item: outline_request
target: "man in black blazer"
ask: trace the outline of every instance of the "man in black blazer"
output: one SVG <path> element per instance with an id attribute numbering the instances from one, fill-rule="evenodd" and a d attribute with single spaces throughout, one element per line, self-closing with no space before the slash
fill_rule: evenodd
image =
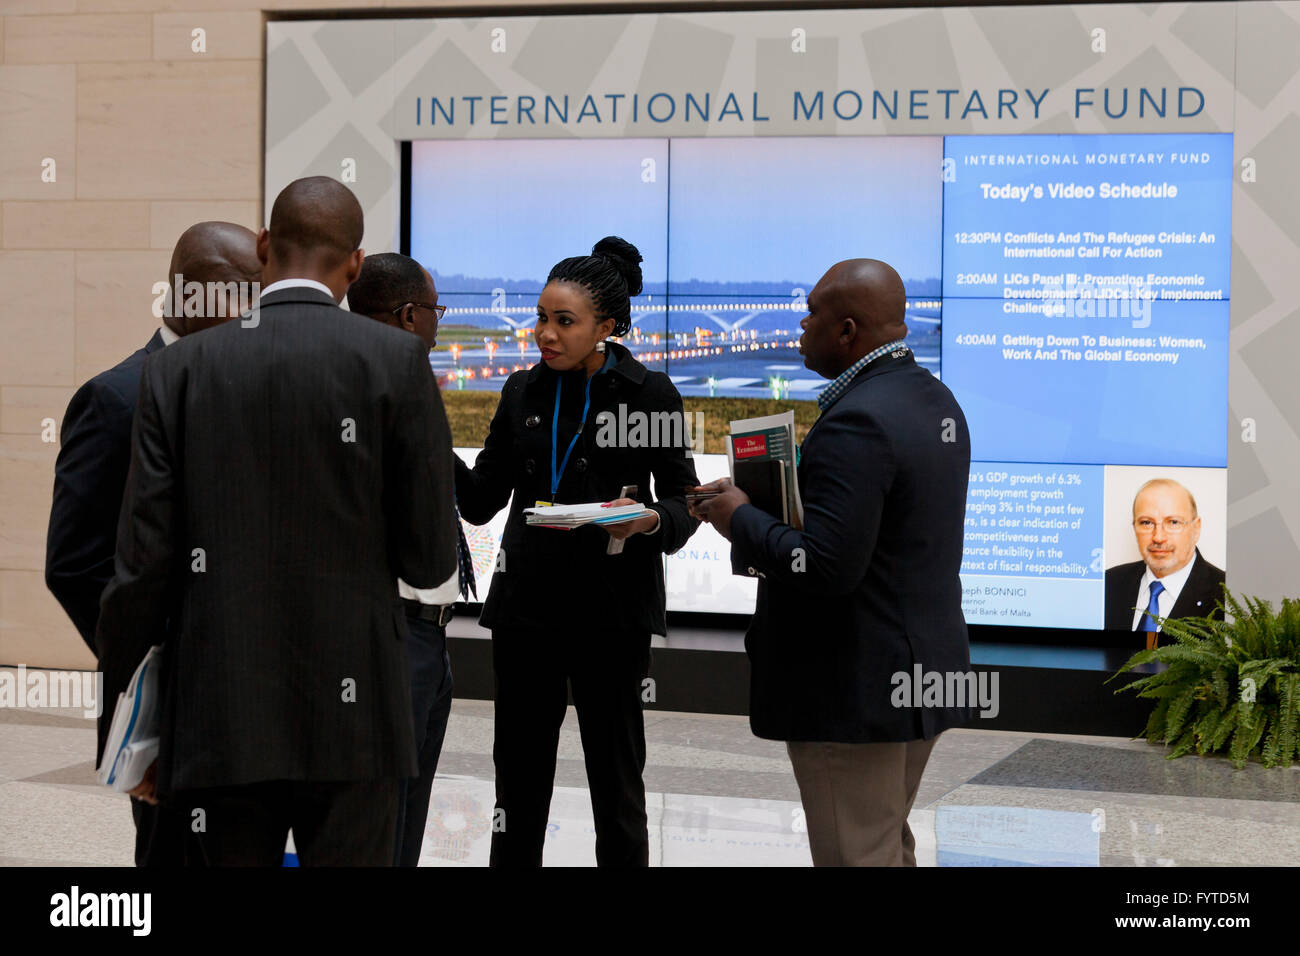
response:
<path id="1" fill-rule="evenodd" d="M 801 794 L 814 865 L 915 865 L 914 839 L 906 821 L 936 736 L 970 717 L 969 647 L 959 580 L 970 456 L 969 436 L 963 413 L 948 389 L 915 361 L 907 346 L 903 282 L 889 265 L 875 260 L 851 260 L 832 267 L 809 295 L 800 346 L 807 368 L 833 380 L 818 398 L 823 413 L 805 438 L 797 474 L 805 513 L 801 531 L 755 508 L 741 490 L 722 481 L 719 495 L 696 510 L 731 540 L 734 569 L 759 577 L 757 607 L 745 640 L 752 667 L 750 720 L 756 736 L 786 741 Z M 919 684 L 933 674 L 955 693 L 921 696 Z"/>
<path id="2" fill-rule="evenodd" d="M 1109 568 L 1105 574 L 1105 625 L 1108 630 L 1142 633 L 1148 650 L 1157 646 L 1161 618 L 1223 616 L 1216 604 L 1224 597 L 1225 572 L 1204 559 L 1197 548 L 1202 524 L 1193 495 L 1183 485 L 1169 478 L 1155 478 L 1142 485 L 1133 502 L 1133 527 L 1142 560 Z"/>
<path id="3" fill-rule="evenodd" d="M 166 637 L 157 796 L 192 821 L 186 863 L 278 865 L 291 828 L 302 864 L 388 865 L 392 860 L 398 779 L 415 774 L 404 614 L 396 598 L 397 576 L 422 589 L 440 583 L 455 567 L 450 433 L 424 347 L 416 338 L 337 308 L 362 263 L 362 209 L 347 188 L 323 176 L 294 181 L 280 194 L 256 243 L 266 285 L 254 312 L 149 357 L 144 366 L 113 579 L 104 596 L 98 635 L 106 686 L 127 680 L 148 646 Z"/>
<path id="4" fill-rule="evenodd" d="M 414 867 L 419 863 L 433 784 L 451 710 L 453 686 L 451 664 L 446 642 L 446 629 L 458 597 L 470 600 L 470 591 L 475 587 L 469 549 L 457 520 L 458 557 L 461 566 L 435 589 L 416 590 L 399 578 L 398 589 L 407 618 L 409 634 L 407 646 L 411 670 L 412 710 L 419 775 L 399 783 L 399 804 L 394 865 Z M 348 290 L 348 305 L 353 312 L 414 334 L 431 350 L 435 345 L 439 318 L 443 312 L 432 275 L 415 260 L 401 254 L 385 253 L 366 257 L 359 277 Z"/>
<path id="5" fill-rule="evenodd" d="M 102 593 L 112 576 L 117 524 L 130 458 L 131 427 L 145 358 L 186 335 L 202 330 L 240 314 L 239 289 L 248 297 L 261 277 L 261 265 L 256 254 L 256 235 L 249 229 L 232 223 L 212 221 L 194 224 L 179 237 L 171 258 L 168 285 L 182 288 L 182 300 L 168 302 L 163 324 L 145 346 L 114 367 L 91 378 L 74 394 L 63 419 L 47 539 L 45 581 L 93 652 Z M 176 861 L 178 844 L 166 826 L 160 826 L 166 815 L 137 799 L 131 802 L 137 830 L 135 858 L 138 865 L 164 865 Z M 106 726 L 112 722 L 111 702 L 100 719 Z M 190 289 L 198 294 L 183 296 L 187 283 L 198 283 Z M 214 291 L 210 304 L 206 290 Z"/>
<path id="6" fill-rule="evenodd" d="M 63 420 L 47 540 L 45 575 L 47 585 L 92 651 L 101 595 L 112 575 L 117 523 L 129 462 L 131 427 L 145 357 L 186 335 L 212 326 L 240 314 L 238 299 L 231 301 L 226 283 L 244 283 L 248 289 L 260 281 L 262 267 L 256 256 L 256 236 L 250 229 L 231 223 L 214 221 L 197 223 L 182 234 L 172 253 L 168 283 L 173 288 L 178 275 L 184 300 L 167 306 L 162 325 L 143 348 L 83 384 L 73 396 Z M 213 311 L 208 314 L 206 294 L 184 298 L 185 284 L 192 282 L 214 290 Z"/>

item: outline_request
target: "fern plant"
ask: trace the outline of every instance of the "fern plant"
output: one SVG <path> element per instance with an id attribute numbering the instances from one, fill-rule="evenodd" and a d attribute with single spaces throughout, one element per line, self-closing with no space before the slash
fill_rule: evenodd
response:
<path id="1" fill-rule="evenodd" d="M 1266 767 L 1289 766 L 1300 754 L 1300 600 L 1287 598 L 1276 613 L 1269 602 L 1256 598 L 1237 598 L 1225 591 L 1227 619 L 1201 618 L 1160 619 L 1162 631 L 1175 642 L 1135 654 L 1110 680 L 1143 664 L 1157 661 L 1167 669 L 1136 679 L 1115 692 L 1133 691 L 1156 702 L 1143 734 L 1149 742 L 1170 745 L 1169 760 L 1194 751 L 1201 756 L 1225 751 L 1234 768 L 1240 769 L 1253 758 Z"/>

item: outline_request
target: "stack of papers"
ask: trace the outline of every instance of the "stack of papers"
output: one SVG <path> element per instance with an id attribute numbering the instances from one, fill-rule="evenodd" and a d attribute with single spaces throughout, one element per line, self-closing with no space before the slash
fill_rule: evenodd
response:
<path id="1" fill-rule="evenodd" d="M 160 670 L 163 650 L 161 646 L 153 646 L 136 670 L 126 692 L 119 694 L 98 776 L 99 782 L 119 792 L 129 791 L 140 784 L 148 768 L 157 758 L 159 750 Z"/>
<path id="2" fill-rule="evenodd" d="M 606 508 L 601 502 L 530 508 L 523 509 L 527 525 L 568 530 L 587 524 L 612 524 L 633 520 L 650 513 L 643 505 L 637 503 Z"/>

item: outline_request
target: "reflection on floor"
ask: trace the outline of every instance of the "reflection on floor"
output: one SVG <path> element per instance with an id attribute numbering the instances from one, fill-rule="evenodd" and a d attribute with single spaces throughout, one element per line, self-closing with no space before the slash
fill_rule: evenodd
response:
<path id="1" fill-rule="evenodd" d="M 791 829 L 798 804 L 788 801 L 648 792 L 647 797 L 651 866 L 801 866 L 810 863 L 806 836 Z M 432 799 L 421 859 L 421 866 L 487 865 L 494 791 L 492 782 L 469 777 L 442 777 Z M 585 788 L 556 787 L 552 800 L 545 852 L 546 866 L 580 866 L 593 864 L 595 840 L 588 792 Z"/>
<path id="2" fill-rule="evenodd" d="M 980 731 L 977 726 L 944 734 L 935 748 L 910 820 L 920 866 L 1054 865 L 1097 866 L 1293 865 L 1300 847 L 1300 768 L 1269 771 L 1253 765 L 1238 773 L 1220 759 L 1164 760 L 1162 749 L 1124 739 Z M 647 784 L 653 866 L 798 866 L 810 863 L 796 790 L 782 743 L 754 739 L 745 718 L 647 711 Z M 93 775 L 94 725 L 77 710 L 0 709 L 0 865 L 131 865 L 133 833 L 127 799 L 95 784 Z M 491 702 L 456 700 L 436 783 L 422 859 L 424 866 L 479 866 L 487 862 L 493 800 Z M 575 715 L 570 711 L 562 732 L 546 854 L 546 865 L 592 865 L 594 835 Z"/>

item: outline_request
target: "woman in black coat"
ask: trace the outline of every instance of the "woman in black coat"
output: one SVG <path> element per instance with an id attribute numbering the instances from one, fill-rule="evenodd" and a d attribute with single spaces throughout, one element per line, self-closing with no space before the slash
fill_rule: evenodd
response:
<path id="1" fill-rule="evenodd" d="M 651 634 L 666 632 L 663 555 L 678 551 L 699 525 L 685 503 L 684 489 L 698 485 L 681 398 L 666 374 L 645 369 L 623 345 L 605 340 L 630 329 L 630 299 L 642 290 L 640 255 L 630 243 L 608 236 L 589 255 L 565 259 L 554 267 L 539 298 L 534 336 L 543 361 L 507 379 L 487 437 L 472 470 L 457 459 L 456 490 L 460 512 L 469 523 L 485 524 L 514 496 L 481 623 L 492 630 L 495 694 L 496 810 L 493 821 L 491 865 L 541 865 L 559 736 L 570 685 L 579 723 L 592 802 L 598 865 L 647 865 L 648 838 L 643 781 L 645 750 L 642 697 L 649 664 Z M 651 513 L 625 523 L 563 530 L 526 526 L 523 510 L 543 502 L 562 504 L 615 501 L 629 484 Z M 621 553 L 608 554 L 611 538 L 624 541 Z M 658 501 L 649 495 L 653 475 Z"/>

